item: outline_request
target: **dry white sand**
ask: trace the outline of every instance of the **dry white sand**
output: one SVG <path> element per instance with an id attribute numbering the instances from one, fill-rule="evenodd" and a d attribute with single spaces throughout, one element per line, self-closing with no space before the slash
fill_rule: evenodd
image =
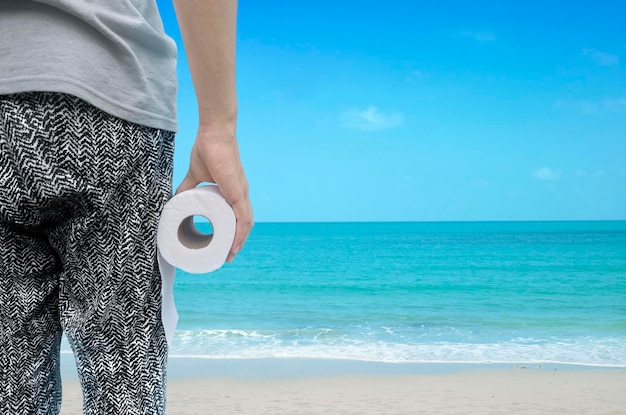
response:
<path id="1" fill-rule="evenodd" d="M 168 385 L 168 415 L 213 414 L 217 415 L 240 414 L 358 415 L 403 414 L 579 414 L 626 415 L 626 370 L 528 370 L 519 368 L 470 371 L 446 374 L 386 375 L 343 375 L 300 377 L 283 379 L 208 378 L 171 380 Z M 63 415 L 81 414 L 81 398 L 78 383 L 74 380 L 64 384 Z"/>

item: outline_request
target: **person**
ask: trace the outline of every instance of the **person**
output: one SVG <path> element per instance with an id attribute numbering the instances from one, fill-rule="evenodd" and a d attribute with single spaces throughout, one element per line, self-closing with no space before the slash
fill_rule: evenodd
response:
<path id="1" fill-rule="evenodd" d="M 176 45 L 166 34 L 155 0 L 4 0 L 0 1 L 0 288 L 0 415 L 58 414 L 61 406 L 60 341 L 64 331 L 74 353 L 82 388 L 84 414 L 164 414 L 165 404 L 167 345 L 161 320 L 161 280 L 157 264 L 156 231 L 160 211 L 172 192 L 173 139 L 176 128 Z M 237 6 L 236 0 L 174 0 L 174 4 L 197 98 L 199 123 L 187 173 L 176 191 L 183 192 L 203 182 L 215 182 L 234 210 L 237 222 L 235 238 L 227 260 L 231 262 L 243 245 L 253 225 L 247 180 L 240 160 L 236 136 L 235 41 Z"/>

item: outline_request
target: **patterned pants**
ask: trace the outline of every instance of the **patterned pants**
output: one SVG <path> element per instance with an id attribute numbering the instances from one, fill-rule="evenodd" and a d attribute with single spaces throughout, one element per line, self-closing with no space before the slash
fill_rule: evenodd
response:
<path id="1" fill-rule="evenodd" d="M 0 96 L 0 415 L 58 414 L 61 403 L 59 355 L 61 335 L 65 332 L 74 352 L 83 391 L 84 413 L 102 415 L 145 414 L 163 414 L 165 410 L 165 371 L 167 347 L 161 320 L 161 281 L 156 259 L 156 226 L 162 206 L 170 198 L 174 134 L 130 123 L 103 112 L 75 97 L 54 93 L 29 93 Z"/>

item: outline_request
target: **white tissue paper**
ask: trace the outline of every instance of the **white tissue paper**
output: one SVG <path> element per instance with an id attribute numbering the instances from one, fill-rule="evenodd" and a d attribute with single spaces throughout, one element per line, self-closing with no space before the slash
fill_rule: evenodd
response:
<path id="1" fill-rule="evenodd" d="M 190 273 L 206 273 L 219 269 L 224 263 L 230 250 L 234 238 L 236 223 L 234 212 L 220 192 L 217 186 L 209 185 L 188 190 L 176 195 L 165 205 L 160 218 L 157 235 L 158 255 L 158 262 L 162 280 L 162 320 L 168 344 L 171 344 L 178 319 L 178 315 L 174 304 L 173 291 L 175 267 Z M 209 220 L 213 228 L 213 235 L 205 235 L 198 231 L 193 223 L 193 216 L 202 216 Z"/>

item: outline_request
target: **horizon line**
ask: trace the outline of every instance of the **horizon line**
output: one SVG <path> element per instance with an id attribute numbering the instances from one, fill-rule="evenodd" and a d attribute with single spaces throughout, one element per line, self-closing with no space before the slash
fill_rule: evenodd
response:
<path id="1" fill-rule="evenodd" d="M 352 223 L 434 223 L 494 223 L 527 222 L 626 222 L 626 219 L 516 219 L 514 220 L 346 220 L 317 220 L 271 221 L 255 221 L 255 224 L 281 224 L 296 223 L 309 224 Z"/>

